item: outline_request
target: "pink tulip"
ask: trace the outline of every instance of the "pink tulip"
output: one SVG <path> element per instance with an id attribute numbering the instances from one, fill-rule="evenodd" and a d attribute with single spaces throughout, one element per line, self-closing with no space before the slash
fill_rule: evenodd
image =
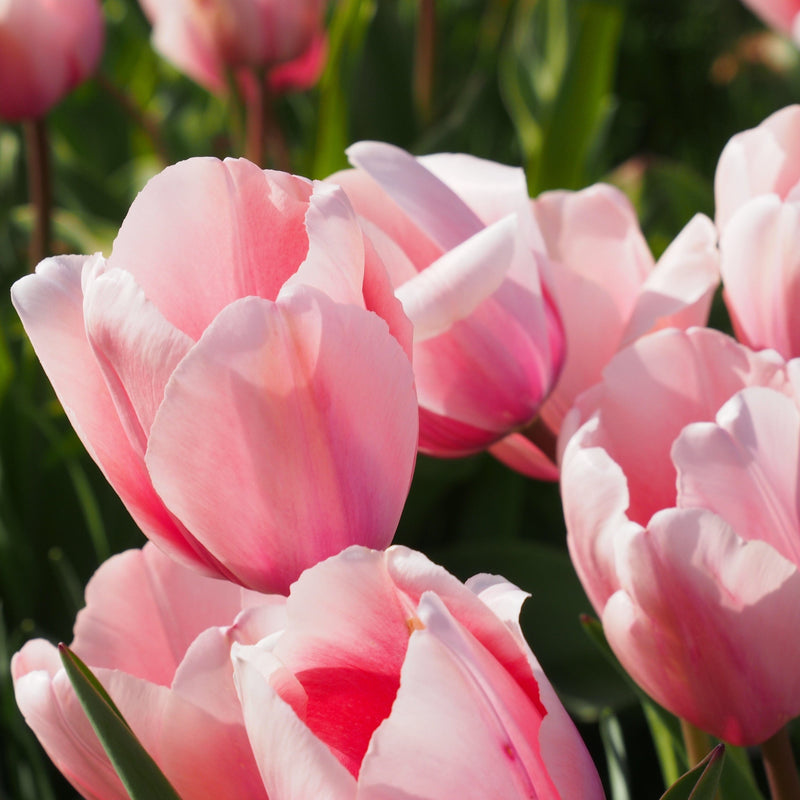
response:
<path id="1" fill-rule="evenodd" d="M 184 800 L 209 798 L 314 798 L 402 800 L 409 797 L 449 800 L 453 798 L 602 798 L 602 789 L 587 751 L 522 636 L 517 620 L 524 593 L 497 576 L 477 576 L 464 585 L 419 553 L 399 547 L 380 552 L 354 547 L 306 571 L 292 587 L 289 597 L 259 595 L 189 572 L 149 547 L 118 556 L 102 566 L 87 588 L 87 608 L 79 615 L 73 649 L 93 669 L 137 735 Z M 99 800 L 126 796 L 81 711 L 52 646 L 37 639 L 14 657 L 12 668 L 18 704 L 55 763 L 81 793 Z"/>
<path id="2" fill-rule="evenodd" d="M 229 652 L 233 641 L 252 643 L 285 627 L 285 598 L 251 593 L 229 582 L 207 578 L 181 566 L 149 544 L 142 550 L 133 550 L 114 557 L 102 565 L 86 587 L 86 607 L 78 615 L 72 649 L 92 669 L 133 730 L 183 800 L 267 798 L 247 736 L 233 678 Z M 43 639 L 28 642 L 12 659 L 12 674 L 18 706 L 53 762 L 82 796 L 99 800 L 127 800 L 128 796 L 75 696 L 55 648 Z"/>
<path id="3" fill-rule="evenodd" d="M 318 79 L 325 62 L 326 40 L 323 27 L 326 0 L 167 0 L 140 0 L 141 6 L 153 25 L 153 40 L 155 48 L 177 67 L 199 83 L 214 91 L 223 91 L 227 84 L 227 72 L 244 68 L 266 69 L 272 91 L 308 88 Z"/>
<path id="4" fill-rule="evenodd" d="M 50 0 L 0 0 L 0 117 L 10 121 L 39 118 L 93 72 L 101 56 L 104 38 L 104 25 L 99 0 L 64 0 L 55 3 Z"/>
<path id="5" fill-rule="evenodd" d="M 384 548 L 391 540 L 408 490 L 416 454 L 417 410 L 409 357 L 410 325 L 393 295 L 382 265 L 358 226 L 353 212 L 340 189 L 277 172 L 262 171 L 250 162 L 194 159 L 169 168 L 152 180 L 133 203 L 109 256 L 68 256 L 47 260 L 12 288 L 13 300 L 43 365 L 75 429 L 146 535 L 181 562 L 257 589 L 284 592 L 303 569 L 355 542 Z"/>
<path id="6" fill-rule="evenodd" d="M 388 266 L 396 294 L 414 325 L 414 366 L 420 409 L 420 451 L 440 456 L 458 456 L 481 450 L 532 422 L 558 374 L 564 353 L 563 332 L 555 307 L 540 282 L 540 237 L 530 210 L 523 171 L 464 155 L 441 154 L 416 159 L 397 147 L 374 142 L 363 142 L 349 148 L 348 155 L 357 169 L 336 174 L 327 180 L 342 185 L 362 220 L 363 228 Z M 469 281 L 454 278 L 469 273 Z"/>
<path id="7" fill-rule="evenodd" d="M 762 18 L 764 22 L 773 28 L 792 37 L 796 42 L 800 42 L 800 0 L 743 0 L 744 4 L 756 14 Z"/>
<path id="8" fill-rule="evenodd" d="M 800 654 L 794 633 L 800 623 L 800 362 L 785 362 L 773 351 L 755 353 L 715 330 L 664 331 L 641 339 L 615 357 L 606 368 L 602 382 L 581 397 L 565 423 L 565 429 L 579 427 L 564 451 L 561 482 L 570 553 L 578 574 L 604 626 L 610 644 L 629 674 L 656 700 L 678 716 L 735 745 L 760 744 L 800 712 Z"/>
<path id="9" fill-rule="evenodd" d="M 724 296 L 738 338 L 753 349 L 774 348 L 785 358 L 800 356 L 800 320 L 796 312 L 800 298 L 800 257 L 798 247 L 800 234 L 800 106 L 790 106 L 770 116 L 757 127 L 734 136 L 724 149 L 717 168 L 715 186 Z"/>
<path id="10" fill-rule="evenodd" d="M 554 389 L 540 410 L 541 421 L 553 439 L 558 437 L 564 418 L 579 394 L 600 380 L 603 369 L 615 353 L 645 334 L 670 326 L 683 328 L 706 323 L 719 276 L 715 226 L 703 215 L 694 216 L 656 264 L 640 230 L 634 209 L 621 191 L 607 185 L 596 185 L 577 192 L 556 191 L 545 193 L 533 201 L 533 211 L 545 244 L 544 278 L 558 306 L 566 336 L 566 357 L 563 369 Z M 558 467 L 533 442 L 517 433 L 491 449 L 492 454 L 530 477 L 558 480 Z"/>

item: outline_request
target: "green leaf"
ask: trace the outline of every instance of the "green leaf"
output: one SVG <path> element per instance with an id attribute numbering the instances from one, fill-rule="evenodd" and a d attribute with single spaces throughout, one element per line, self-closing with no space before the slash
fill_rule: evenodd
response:
<path id="1" fill-rule="evenodd" d="M 134 734 L 118 709 L 102 686 L 86 665 L 66 646 L 62 644 L 59 649 L 63 665 L 79 700 L 96 733 L 132 800 L 180 800 L 178 795 Z"/>
<path id="2" fill-rule="evenodd" d="M 606 709 L 601 715 L 599 720 L 601 737 L 606 755 L 612 800 L 631 800 L 630 779 L 628 761 L 622 729 L 618 719 L 610 709 Z"/>
<path id="3" fill-rule="evenodd" d="M 725 750 L 724 745 L 720 744 L 711 751 L 698 765 L 678 779 L 667 791 L 660 800 L 714 800 L 719 784 L 723 766 Z"/>

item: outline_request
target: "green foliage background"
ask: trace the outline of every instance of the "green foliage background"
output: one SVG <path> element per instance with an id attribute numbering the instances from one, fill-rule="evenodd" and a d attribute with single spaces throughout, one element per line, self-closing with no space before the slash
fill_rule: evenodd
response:
<path id="1" fill-rule="evenodd" d="M 599 180 L 614 181 L 632 197 L 654 252 L 658 254 L 696 211 L 713 215 L 713 176 L 718 155 L 729 137 L 800 97 L 800 58 L 791 44 L 769 33 L 735 0 L 437 0 L 434 74 L 415 83 L 418 0 L 338 0 L 331 8 L 331 61 L 317 89 L 281 98 L 276 111 L 286 134 L 294 172 L 320 178 L 346 165 L 343 147 L 361 138 L 391 141 L 416 153 L 459 151 L 526 167 L 532 194 L 551 188 L 578 188 Z M 686 765 L 673 721 L 656 709 L 643 714 L 636 693 L 581 628 L 578 615 L 592 611 L 568 562 L 557 486 L 531 482 L 483 455 L 452 462 L 421 458 L 396 540 L 419 548 L 463 578 L 478 572 L 498 572 L 532 593 L 522 621 L 532 647 L 584 733 L 614 797 L 658 797 L 665 788 L 658 768 L 674 760 L 671 779 Z M 52 769 L 15 707 L 9 672 L 9 657 L 30 637 L 70 641 L 72 621 L 83 602 L 83 586 L 99 563 L 116 551 L 143 544 L 143 538 L 72 432 L 25 338 L 8 299 L 0 303 L 0 603 L 0 798 L 25 800 L 74 797 L 74 792 Z M 108 40 L 99 75 L 64 100 L 48 117 L 54 171 L 56 252 L 106 252 L 133 198 L 148 179 L 168 163 L 196 155 L 238 155 L 232 125 L 235 108 L 189 81 L 151 50 L 148 25 L 134 0 L 103 0 Z M 26 251 L 33 215 L 28 205 L 21 128 L 0 122 L 0 298 L 30 267 Z M 745 756 L 733 754 L 727 797 L 755 797 L 754 789 L 731 790 L 749 770 Z M 648 720 L 662 742 L 657 752 L 646 733 Z M 716 305 L 712 324 L 727 327 L 724 311 Z"/>

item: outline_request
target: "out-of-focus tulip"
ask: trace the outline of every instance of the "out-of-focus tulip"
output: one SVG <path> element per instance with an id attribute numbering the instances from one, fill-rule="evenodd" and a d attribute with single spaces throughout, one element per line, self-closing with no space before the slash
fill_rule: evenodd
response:
<path id="1" fill-rule="evenodd" d="M 94 71 L 102 52 L 104 37 L 104 25 L 99 0 L 65 0 L 55 3 L 45 0 L 0 0 L 0 118 L 11 121 L 39 118 Z"/>
<path id="2" fill-rule="evenodd" d="M 545 193 L 533 201 L 534 214 L 545 244 L 544 279 L 559 309 L 566 339 L 566 357 L 563 369 L 554 389 L 540 410 L 541 422 L 556 439 L 565 416 L 579 394 L 600 380 L 603 369 L 616 352 L 648 333 L 670 326 L 682 328 L 706 324 L 713 295 L 719 281 L 719 260 L 714 226 L 706 216 L 696 215 L 655 263 L 640 229 L 634 209 L 623 193 L 609 185 L 596 185 L 577 192 L 556 191 Z M 494 455 L 530 477 L 558 480 L 558 466 L 531 441 L 518 433 L 490 450 Z"/>
<path id="3" fill-rule="evenodd" d="M 416 452 L 418 417 L 410 360 L 410 324 L 394 296 L 384 270 L 340 189 L 277 172 L 264 172 L 249 162 L 194 159 L 169 168 L 152 180 L 133 203 L 107 261 L 101 255 L 50 258 L 12 288 L 13 301 L 43 365 L 75 429 L 146 535 L 181 562 L 257 589 L 284 592 L 302 570 L 354 543 L 384 548 L 391 540 L 408 490 Z"/>
<path id="4" fill-rule="evenodd" d="M 742 0 L 742 2 L 756 14 L 762 18 L 764 22 L 773 28 L 792 37 L 795 42 L 800 42 L 800 0 Z"/>
<path id="5" fill-rule="evenodd" d="M 542 243 L 532 215 L 523 171 L 465 155 L 444 154 L 415 158 L 399 148 L 375 142 L 362 142 L 348 149 L 350 160 L 357 169 L 341 172 L 327 179 L 343 186 L 361 219 L 365 231 L 387 265 L 397 294 L 414 325 L 414 368 L 420 407 L 420 451 L 440 456 L 458 456 L 484 449 L 532 422 L 561 369 L 565 338 L 555 307 L 540 281 Z M 468 270 L 473 280 L 456 283 L 453 277 Z"/>
<path id="6" fill-rule="evenodd" d="M 565 429 L 582 424 L 567 445 L 563 456 L 561 482 L 570 553 L 577 571 L 601 620 L 612 648 L 633 678 L 665 708 L 703 729 L 736 745 L 760 744 L 800 712 L 800 649 L 794 632 L 800 624 L 800 406 L 800 361 L 785 362 L 773 351 L 754 352 L 719 332 L 703 329 L 662 331 L 640 340 L 610 361 L 601 383 L 582 396 L 565 422 Z"/>
<path id="7" fill-rule="evenodd" d="M 308 88 L 318 79 L 324 65 L 326 50 L 324 27 L 325 0 L 203 0 L 140 0 L 141 6 L 153 25 L 153 40 L 155 48 L 179 69 L 210 90 L 219 92 L 226 88 L 226 72 L 251 69 L 266 70 L 268 82 L 273 91 Z"/>
<path id="8" fill-rule="evenodd" d="M 715 178 L 716 216 L 720 234 L 721 268 L 725 299 L 738 339 L 754 348 L 775 348 L 785 359 L 800 356 L 800 316 L 796 313 L 800 299 L 800 106 L 790 106 L 775 113 L 755 128 L 735 135 L 726 146 L 720 158 Z"/>
<path id="9" fill-rule="evenodd" d="M 380 552 L 354 547 L 306 571 L 292 587 L 289 597 L 259 595 L 191 573 L 148 546 L 116 557 L 100 568 L 87 589 L 87 608 L 79 615 L 73 649 L 95 672 L 136 733 L 184 800 L 208 798 L 316 798 L 401 800 L 410 796 L 435 800 L 482 798 L 602 798 L 602 788 L 585 747 L 523 638 L 517 619 L 525 594 L 499 577 L 481 575 L 463 584 L 416 552 L 399 547 Z M 17 702 L 51 757 L 79 791 L 99 800 L 126 796 L 76 700 L 53 647 L 37 639 L 14 657 L 12 668 Z"/>

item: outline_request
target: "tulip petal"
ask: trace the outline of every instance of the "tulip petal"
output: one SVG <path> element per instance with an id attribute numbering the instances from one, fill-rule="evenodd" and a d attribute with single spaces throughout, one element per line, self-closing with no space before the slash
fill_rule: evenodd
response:
<path id="1" fill-rule="evenodd" d="M 450 250 L 480 231 L 485 225 L 456 193 L 424 167 L 418 160 L 402 149 L 385 143 L 364 141 L 351 145 L 346 151 L 351 164 L 367 172 L 425 233 L 443 250 Z"/>
<path id="2" fill-rule="evenodd" d="M 619 353 L 606 367 L 599 393 L 592 394 L 592 402 L 600 414 L 602 434 L 590 443 L 605 448 L 612 460 L 624 467 L 630 494 L 629 518 L 645 526 L 655 511 L 675 505 L 675 473 L 669 454 L 674 441 L 686 425 L 693 422 L 712 420 L 723 403 L 741 388 L 754 384 L 779 388 L 787 383 L 783 360 L 774 352 L 755 353 L 722 333 L 706 329 L 693 329 L 687 332 L 670 329 L 643 338 Z M 659 413 L 658 424 L 653 425 L 654 413 Z M 581 408 L 586 415 L 596 409 Z"/>
<path id="3" fill-rule="evenodd" d="M 86 607 L 78 613 L 72 648 L 84 662 L 97 667 L 115 668 L 157 684 L 169 686 L 177 667 L 189 646 L 199 633 L 209 627 L 229 624 L 241 609 L 243 600 L 241 588 L 226 581 L 205 577 L 165 556 L 153 544 L 146 544 L 142 550 L 131 550 L 113 557 L 101 565 L 86 587 Z"/>
<path id="4" fill-rule="evenodd" d="M 287 604 L 287 629 L 274 648 L 274 654 L 302 685 L 307 697 L 303 720 L 313 734 L 323 741 L 349 771 L 356 776 L 374 728 L 389 715 L 399 684 L 399 676 L 416 613 L 414 604 L 398 592 L 385 565 L 384 553 L 353 547 L 305 572 L 292 587 Z"/>
<path id="5" fill-rule="evenodd" d="M 39 358 L 69 419 L 84 445 L 119 495 L 141 529 L 174 557 L 201 570 L 210 571 L 209 559 L 197 554 L 191 545 L 192 537 L 173 520 L 154 491 L 141 456 L 133 447 L 119 420 L 113 401 L 88 339 L 83 318 L 82 272 L 97 268 L 103 259 L 99 256 L 65 256 L 44 260 L 37 268 L 36 273 L 19 280 L 12 289 L 12 299 Z"/>
<path id="6" fill-rule="evenodd" d="M 284 283 L 279 296 L 299 284 L 306 284 L 316 287 L 337 302 L 363 305 L 362 292 L 364 255 L 364 241 L 355 214 L 344 193 L 340 188 L 316 181 L 308 206 L 305 219 L 308 239 L 308 252 L 306 258 L 295 273 Z"/>
<path id="7" fill-rule="evenodd" d="M 275 299 L 283 283 L 295 273 L 309 251 L 304 218 L 313 187 L 309 181 L 279 172 L 264 171 L 248 161 L 195 158 L 170 166 L 150 181 L 132 204 L 115 241 L 109 265 L 129 271 L 143 291 L 170 323 L 196 340 L 224 307 L 238 298 L 252 295 Z"/>
<path id="8" fill-rule="evenodd" d="M 313 735 L 288 704 L 280 698 L 269 682 L 274 662 L 271 652 L 260 646 L 243 647 L 235 644 L 232 649 L 237 688 L 241 699 L 248 735 L 268 796 L 277 800 L 351 800 L 355 793 L 355 780 L 317 737 Z"/>
<path id="9" fill-rule="evenodd" d="M 780 199 L 786 199 L 800 181 L 800 150 L 797 145 L 800 128 L 800 106 L 793 105 L 777 111 L 755 128 L 733 136 L 722 151 L 715 175 L 715 189 L 716 225 L 723 234 L 733 216 L 746 202 L 759 195 L 777 194 Z"/>
<path id="10" fill-rule="evenodd" d="M 616 568 L 616 551 L 627 539 L 641 530 L 641 526 L 630 520 L 628 482 L 622 470 L 601 447 L 592 447 L 591 443 L 598 426 L 598 418 L 593 418 L 571 439 L 565 451 L 561 469 L 561 486 L 563 507 L 568 534 L 567 541 L 572 562 L 584 588 L 597 613 L 601 614 L 609 597 L 619 589 L 619 583 Z"/>
<path id="11" fill-rule="evenodd" d="M 678 472 L 678 506 L 682 508 L 706 508 L 721 516 L 746 540 L 761 540 L 770 544 L 788 560 L 800 566 L 800 516 L 798 490 L 800 478 L 800 411 L 793 400 L 771 389 L 752 387 L 743 390 L 726 403 L 717 414 L 716 423 L 697 423 L 686 428 L 675 443 L 672 453 Z"/>
<path id="12" fill-rule="evenodd" d="M 533 479 L 549 481 L 557 481 L 559 477 L 559 469 L 541 450 L 522 434 L 512 433 L 488 448 L 491 455 L 514 470 Z"/>
<path id="13" fill-rule="evenodd" d="M 91 800 L 128 800 L 129 796 L 108 759 L 63 670 L 56 649 L 44 640 L 29 641 L 13 658 L 11 665 L 16 702 L 25 719 L 56 766 L 82 796 Z"/>
<path id="14" fill-rule="evenodd" d="M 393 535 L 411 478 L 417 441 L 417 411 L 410 363 L 382 320 L 355 306 L 338 305 L 309 287 L 302 287 L 276 304 L 260 298 L 243 298 L 223 311 L 173 374 L 152 429 L 146 461 L 155 486 L 170 509 L 243 584 L 264 591 L 284 592 L 305 568 L 355 542 L 385 547 Z"/>
<path id="15" fill-rule="evenodd" d="M 173 370 L 194 343 L 190 338 L 170 325 L 150 302 L 128 273 L 116 269 L 96 274 L 94 270 L 86 276 L 84 283 L 84 315 L 87 334 L 122 423 L 133 446 L 143 459 L 152 421 L 162 400 L 165 386 Z"/>
<path id="16" fill-rule="evenodd" d="M 647 531 L 632 539 L 620 563 L 622 589 L 610 599 L 601 619 L 609 641 L 628 672 L 658 702 L 702 729 L 738 746 L 761 743 L 800 712 L 800 672 L 786 667 L 796 657 L 795 632 L 800 624 L 800 572 L 764 541 L 743 542 L 721 518 L 705 510 L 669 510 L 655 516 Z"/>
<path id="17" fill-rule="evenodd" d="M 412 797 L 436 799 L 441 797 L 478 798 L 558 798 L 558 794 L 541 759 L 538 742 L 542 713 L 480 644 L 458 624 L 435 594 L 427 593 L 420 602 L 419 613 L 424 628 L 413 631 L 401 676 L 401 685 L 390 717 L 376 730 L 359 777 L 359 800 Z M 448 747 L 444 758 L 442 747 Z"/>
<path id="18" fill-rule="evenodd" d="M 741 208 L 724 230 L 721 241 L 721 266 L 725 289 L 725 298 L 739 338 L 754 349 L 772 347 L 787 359 L 800 353 L 800 326 L 797 321 L 796 310 L 800 295 L 800 207 L 792 203 L 781 203 L 773 194 L 754 199 Z"/>
<path id="19" fill-rule="evenodd" d="M 716 245 L 717 233 L 712 221 L 700 213 L 693 217 L 667 249 L 643 284 L 622 338 L 621 348 L 647 333 L 666 327 L 686 328 L 707 323 L 712 297 L 719 283 L 719 255 Z"/>
<path id="20" fill-rule="evenodd" d="M 414 324 L 414 341 L 420 342 L 444 333 L 455 323 L 467 317 L 500 287 L 507 274 L 514 253 L 517 223 L 516 216 L 509 216 L 484 229 L 458 246 L 447 252 L 415 277 L 401 285 L 396 292 L 405 312 Z"/>

